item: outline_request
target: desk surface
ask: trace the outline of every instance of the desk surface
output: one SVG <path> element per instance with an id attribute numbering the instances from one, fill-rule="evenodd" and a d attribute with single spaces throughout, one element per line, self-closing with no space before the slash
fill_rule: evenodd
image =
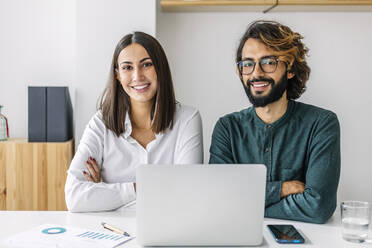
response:
<path id="1" fill-rule="evenodd" d="M 71 213 L 64 211 L 0 211 L 0 245 L 5 238 L 17 233 L 28 230 L 36 226 L 47 223 L 65 225 L 95 230 L 102 230 L 100 223 L 105 222 L 121 228 L 131 234 L 135 234 L 136 229 L 135 206 L 123 208 L 116 211 L 108 212 L 86 213 Z M 347 248 L 372 246 L 372 244 L 355 244 L 342 240 L 338 209 L 336 213 L 327 223 L 322 225 L 274 219 L 265 219 L 263 228 L 264 240 L 261 247 L 289 247 L 294 248 L 294 245 L 281 245 L 276 243 L 269 232 L 266 227 L 267 224 L 293 224 L 300 232 L 304 236 L 306 240 L 305 244 L 295 246 L 298 247 L 325 247 L 330 248 L 335 247 L 339 248 L 343 247 Z M 120 246 L 129 248 L 140 247 L 134 239 Z"/>

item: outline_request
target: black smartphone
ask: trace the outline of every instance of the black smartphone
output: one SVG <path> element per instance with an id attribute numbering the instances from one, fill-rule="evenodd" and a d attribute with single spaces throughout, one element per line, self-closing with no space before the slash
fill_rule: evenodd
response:
<path id="1" fill-rule="evenodd" d="M 301 235 L 296 229 L 293 225 L 267 225 L 267 226 L 271 232 L 277 242 L 283 244 L 295 244 L 304 243 L 304 239 Z"/>

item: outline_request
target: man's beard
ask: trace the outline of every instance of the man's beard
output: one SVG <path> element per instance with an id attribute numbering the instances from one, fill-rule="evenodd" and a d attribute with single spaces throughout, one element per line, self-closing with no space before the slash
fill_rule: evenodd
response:
<path id="1" fill-rule="evenodd" d="M 288 82 L 287 75 L 285 72 L 283 76 L 279 81 L 279 82 L 275 84 L 273 79 L 269 78 L 266 78 L 262 77 L 247 81 L 247 87 L 244 83 L 243 85 L 247 96 L 249 100 L 255 108 L 256 107 L 265 107 L 265 106 L 278 100 L 282 97 L 287 88 Z M 252 82 L 256 82 L 259 81 L 264 81 L 269 83 L 268 88 L 271 84 L 271 88 L 268 94 L 264 96 L 256 95 L 255 96 L 251 93 L 251 89 L 250 86 Z"/>

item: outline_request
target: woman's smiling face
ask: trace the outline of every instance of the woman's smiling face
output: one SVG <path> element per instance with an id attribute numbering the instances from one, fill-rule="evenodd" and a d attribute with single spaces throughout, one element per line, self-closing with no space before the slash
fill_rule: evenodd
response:
<path id="1" fill-rule="evenodd" d="M 144 47 L 137 43 L 133 43 L 122 50 L 119 55 L 117 60 L 118 68 L 116 72 L 116 77 L 120 82 L 124 90 L 128 95 L 132 103 L 136 102 L 140 103 L 153 102 L 157 91 L 157 75 L 152 61 L 149 55 Z"/>

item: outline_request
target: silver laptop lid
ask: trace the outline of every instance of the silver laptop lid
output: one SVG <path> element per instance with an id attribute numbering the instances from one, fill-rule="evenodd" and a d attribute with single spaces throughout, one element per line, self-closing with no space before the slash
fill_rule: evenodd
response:
<path id="1" fill-rule="evenodd" d="M 266 167 L 262 165 L 238 165 L 177 165 L 173 166 L 147 165 L 142 166 L 137 169 L 137 241 L 140 245 L 149 246 L 208 246 L 227 246 L 258 245 L 262 244 L 266 175 Z"/>

